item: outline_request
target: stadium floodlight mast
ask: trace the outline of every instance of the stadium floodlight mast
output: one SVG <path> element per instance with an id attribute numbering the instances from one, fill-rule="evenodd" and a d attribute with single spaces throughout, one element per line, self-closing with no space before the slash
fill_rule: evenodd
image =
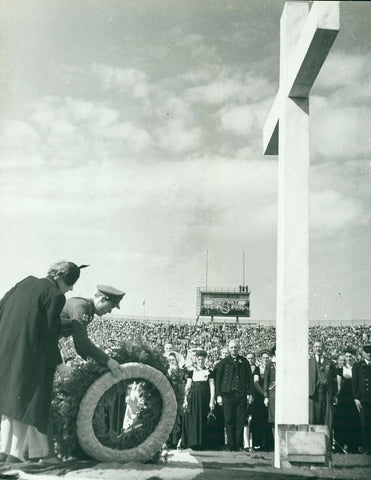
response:
<path id="1" fill-rule="evenodd" d="M 276 316 L 277 350 L 275 430 L 275 467 L 282 467 L 278 425 L 299 425 L 308 424 L 308 297 L 309 194 L 309 96 L 310 90 L 327 56 L 339 30 L 339 1 L 300 2 L 285 2 L 280 25 L 280 70 L 279 89 L 263 131 L 264 155 L 279 155 L 278 168 L 278 219 L 277 242 L 277 293 Z"/>

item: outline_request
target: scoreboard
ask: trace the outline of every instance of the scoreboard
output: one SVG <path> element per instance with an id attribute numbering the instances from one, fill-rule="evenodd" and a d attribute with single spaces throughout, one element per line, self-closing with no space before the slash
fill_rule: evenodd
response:
<path id="1" fill-rule="evenodd" d="M 200 316 L 223 317 L 250 317 L 250 292 L 247 286 L 239 287 L 239 289 L 218 288 L 210 289 L 198 288 L 198 313 Z"/>

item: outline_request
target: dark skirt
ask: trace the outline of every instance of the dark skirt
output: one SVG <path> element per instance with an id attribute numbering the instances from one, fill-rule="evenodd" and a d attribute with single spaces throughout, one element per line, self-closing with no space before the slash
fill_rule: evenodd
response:
<path id="1" fill-rule="evenodd" d="M 207 429 L 207 416 L 209 412 L 210 392 L 209 381 L 204 382 L 193 382 L 188 395 L 188 407 L 183 418 L 182 444 L 183 448 L 190 448 L 199 449 L 208 447 L 209 441 L 209 433 Z"/>
<path id="2" fill-rule="evenodd" d="M 343 379 L 343 383 L 338 398 L 338 404 L 335 411 L 334 420 L 334 437 L 341 447 L 347 445 L 349 452 L 356 452 L 360 444 L 360 435 L 361 431 L 360 426 L 360 418 L 353 399 L 352 390 L 351 379 Z"/>
<path id="3" fill-rule="evenodd" d="M 268 410 L 264 403 L 264 397 L 260 393 L 256 391 L 254 398 L 254 402 L 252 406 L 252 419 L 250 427 L 251 427 L 252 437 L 254 447 L 264 447 L 266 442 L 265 443 L 265 438 L 267 429 L 268 419 Z"/>
<path id="4" fill-rule="evenodd" d="M 216 403 L 213 413 L 215 417 L 215 421 L 208 424 L 207 429 L 207 439 L 208 447 L 213 450 L 219 450 L 223 448 L 225 443 L 224 432 L 224 415 L 223 408 Z"/>

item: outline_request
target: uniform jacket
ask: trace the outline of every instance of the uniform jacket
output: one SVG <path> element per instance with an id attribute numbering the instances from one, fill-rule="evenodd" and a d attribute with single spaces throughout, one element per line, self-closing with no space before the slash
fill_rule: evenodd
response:
<path id="1" fill-rule="evenodd" d="M 62 362 L 58 346 L 58 341 L 60 330 L 60 320 L 59 316 L 65 303 L 65 297 L 52 279 L 29 276 L 20 282 L 7 293 L 0 302 L 0 413 L 23 423 L 36 426 L 39 431 L 46 434 L 48 422 L 53 378 L 56 365 Z"/>
<path id="2" fill-rule="evenodd" d="M 363 360 L 354 364 L 352 370 L 352 385 L 353 395 L 354 399 L 358 399 L 362 402 L 371 403 L 371 362 L 367 363 Z"/>
<path id="3" fill-rule="evenodd" d="M 276 366 L 274 362 L 270 361 L 269 361 L 266 366 L 264 373 L 264 381 L 263 385 L 264 397 L 269 397 L 269 392 L 272 392 L 271 393 L 275 391 L 276 381 Z"/>
<path id="4" fill-rule="evenodd" d="M 234 369 L 234 361 L 232 357 L 226 357 L 218 363 L 216 371 L 215 391 L 217 396 L 231 391 L 231 387 Z M 240 384 L 244 394 L 253 394 L 253 377 L 251 371 L 250 365 L 247 359 L 238 355 L 236 360 L 239 364 L 240 370 Z"/>
<path id="5" fill-rule="evenodd" d="M 329 359 L 324 357 L 323 361 L 322 366 L 325 370 L 327 390 L 330 400 L 336 396 L 337 390 L 336 365 Z M 316 358 L 312 356 L 309 360 L 309 396 L 313 396 L 316 390 L 318 378 L 317 377 L 317 371 Z"/>
<path id="6" fill-rule="evenodd" d="M 94 317 L 94 304 L 93 300 L 78 297 L 67 299 L 66 303 L 61 314 L 61 337 L 67 337 L 72 336 L 77 354 L 86 360 L 88 357 L 92 358 L 102 365 L 106 366 L 110 357 L 102 350 L 98 347 L 89 339 L 88 334 L 87 327 Z"/>

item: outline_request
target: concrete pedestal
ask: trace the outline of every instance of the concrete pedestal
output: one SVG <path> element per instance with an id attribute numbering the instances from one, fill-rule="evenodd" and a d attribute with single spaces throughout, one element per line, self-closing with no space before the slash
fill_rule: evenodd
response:
<path id="1" fill-rule="evenodd" d="M 300 465 L 314 465 L 331 466 L 331 448 L 329 431 L 327 426 L 323 425 L 289 425 L 277 425 L 279 441 L 279 453 L 280 463 L 279 468 L 289 468 Z"/>

